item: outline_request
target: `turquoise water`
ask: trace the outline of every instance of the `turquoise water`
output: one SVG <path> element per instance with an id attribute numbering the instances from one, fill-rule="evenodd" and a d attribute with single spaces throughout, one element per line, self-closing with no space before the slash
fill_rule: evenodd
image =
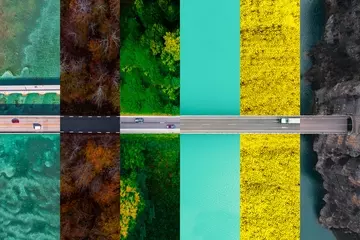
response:
<path id="1" fill-rule="evenodd" d="M 180 109 L 181 115 L 202 114 L 232 115 L 233 114 L 238 115 L 240 111 L 240 47 L 239 1 L 220 2 L 213 0 L 209 1 L 203 0 L 194 1 L 188 0 L 183 0 L 181 3 L 181 68 L 181 86 Z"/>
<path id="2" fill-rule="evenodd" d="M 197 1 L 183 0 L 181 6 L 181 90 L 180 110 L 181 115 L 238 115 L 240 110 L 240 98 L 239 75 L 240 69 L 239 1 L 232 1 L 222 2 L 201 0 Z M 180 228 L 181 240 L 232 240 L 240 238 L 240 156 L 239 135 L 180 135 L 181 145 L 180 149 L 181 163 L 180 177 L 181 185 Z"/>
<path id="3" fill-rule="evenodd" d="M 60 135 L 0 135 L 0 239 L 13 240 L 47 240 L 60 239 L 60 139 Z"/>
<path id="4" fill-rule="evenodd" d="M 312 137 L 303 135 L 301 137 L 301 240 L 316 240 L 318 239 L 335 240 L 335 238 L 330 231 L 322 227 L 318 222 L 318 215 L 321 208 L 322 198 L 324 194 L 320 175 L 314 170 L 317 159 L 316 155 L 312 149 Z M 324 18 L 324 10 L 321 0 L 307 1 L 309 0 L 301 0 L 301 75 L 305 73 L 311 66 L 310 60 L 304 54 L 320 39 L 323 32 Z M 301 83 L 301 114 L 311 114 L 312 94 L 313 94 L 309 85 L 302 80 Z"/>
<path id="5" fill-rule="evenodd" d="M 181 139 L 180 154 L 181 158 L 180 165 L 181 180 L 180 191 L 180 215 L 181 239 L 194 240 L 230 240 L 239 239 L 240 229 L 239 215 L 240 207 L 239 198 L 240 190 L 239 175 L 240 177 L 239 160 L 240 157 L 239 144 L 240 139 L 238 135 L 182 135 Z"/>

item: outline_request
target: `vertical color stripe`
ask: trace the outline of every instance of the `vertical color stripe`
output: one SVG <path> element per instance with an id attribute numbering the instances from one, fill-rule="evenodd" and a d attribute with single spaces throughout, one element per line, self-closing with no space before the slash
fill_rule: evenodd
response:
<path id="1" fill-rule="evenodd" d="M 300 11 L 300 1 L 266 0 L 242 0 L 241 3 L 241 101 L 241 115 L 298 115 L 300 111 L 300 23 L 299 17 Z"/>
<path id="2" fill-rule="evenodd" d="M 235 115 L 239 114 L 240 94 L 239 83 L 239 55 L 240 51 L 239 47 L 239 2 L 235 1 L 221 2 L 214 0 L 209 1 L 203 0 L 194 1 L 188 0 L 181 0 L 181 49 L 181 92 L 180 105 L 181 115 L 204 114 Z"/>
<path id="3" fill-rule="evenodd" d="M 317 239 L 336 240 L 331 231 L 320 225 L 318 219 L 318 215 L 320 210 L 320 206 L 323 202 L 322 198 L 324 197 L 323 181 L 320 175 L 314 170 L 317 160 L 317 156 L 313 149 L 313 143 L 312 136 L 302 135 L 301 138 L 301 232 L 301 239 L 305 240 L 312 239 Z M 311 66 L 311 63 L 310 59 L 306 57 L 306 52 L 308 52 L 314 44 L 321 39 L 325 20 L 324 6 L 322 0 L 309 1 L 307 0 L 301 0 L 301 65 L 301 75 L 305 74 Z M 301 115 L 311 114 L 312 91 L 311 91 L 309 83 L 302 81 L 301 96 Z"/>
<path id="4" fill-rule="evenodd" d="M 263 0 L 241 0 L 241 115 L 298 115 L 300 111 L 300 41 L 300 25 L 299 16 L 300 12 L 299 1 Z M 241 240 L 280 239 L 300 239 L 300 140 L 299 135 L 241 135 Z"/>
<path id="5" fill-rule="evenodd" d="M 182 0 L 181 6 L 181 115 L 191 114 L 238 115 L 239 111 L 239 26 L 239 2 L 235 1 L 222 2 L 202 0 L 198 1 Z M 239 176 L 240 172 L 239 165 L 239 135 L 181 135 L 181 163 L 180 226 L 181 239 L 186 240 L 206 239 L 211 240 L 230 240 L 239 239 Z"/>
<path id="6" fill-rule="evenodd" d="M 232 240 L 239 239 L 239 191 L 239 176 L 240 172 L 239 167 L 239 135 L 181 135 L 180 157 L 181 155 L 180 168 L 180 232 L 181 240 Z"/>

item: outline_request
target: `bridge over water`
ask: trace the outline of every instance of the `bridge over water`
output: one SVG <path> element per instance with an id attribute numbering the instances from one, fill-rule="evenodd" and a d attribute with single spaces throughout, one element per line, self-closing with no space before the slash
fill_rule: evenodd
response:
<path id="1" fill-rule="evenodd" d="M 0 116 L 0 133 L 110 133 L 133 134 L 153 133 L 198 134 L 344 134 L 359 134 L 360 116 L 334 115 L 277 116 L 207 116 L 203 115 L 191 116 L 55 116 L 39 115 L 35 116 L 27 115 L 6 115 Z M 300 123 L 288 124 L 284 124 L 279 121 L 280 118 L 300 118 Z M 42 125 L 42 129 L 38 130 L 33 129 L 33 123 L 38 123 Z M 143 123 L 136 123 L 134 118 L 143 118 Z M 12 123 L 12 118 L 17 118 L 20 123 Z M 176 128 L 168 128 L 169 125 L 174 125 Z"/>
<path id="2" fill-rule="evenodd" d="M 23 95 L 26 95 L 32 93 L 36 93 L 42 95 L 48 93 L 53 93 L 60 94 L 60 85 L 8 85 L 4 86 L 0 86 L 0 94 L 8 95 L 10 94 L 19 93 Z"/>

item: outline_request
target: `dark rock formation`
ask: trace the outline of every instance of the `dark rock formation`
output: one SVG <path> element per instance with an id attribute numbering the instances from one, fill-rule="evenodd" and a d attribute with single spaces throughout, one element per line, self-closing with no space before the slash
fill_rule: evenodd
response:
<path id="1" fill-rule="evenodd" d="M 313 49 L 310 54 L 313 63 L 312 67 L 305 76 L 305 80 L 310 82 L 315 92 L 314 114 L 327 115 L 345 115 L 349 114 L 360 115 L 360 0 L 325 0 L 327 21 L 323 38 Z M 338 239 L 360 239 L 360 136 L 350 135 L 319 135 L 314 142 L 314 149 L 318 155 L 317 170 L 322 176 L 324 180 L 324 187 L 328 193 L 324 196 L 325 205 L 321 211 L 319 221 L 325 226 L 333 230 Z"/>

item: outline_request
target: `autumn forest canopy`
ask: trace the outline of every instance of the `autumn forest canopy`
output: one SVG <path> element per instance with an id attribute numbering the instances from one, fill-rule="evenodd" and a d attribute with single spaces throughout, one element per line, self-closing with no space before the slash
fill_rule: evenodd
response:
<path id="1" fill-rule="evenodd" d="M 81 108 L 83 114 L 118 115 L 119 111 L 119 46 L 120 37 L 119 20 L 120 4 L 118 0 L 97 0 L 93 1 L 81 0 L 62 0 L 61 5 L 61 85 L 62 90 L 61 95 L 61 110 L 62 114 L 77 114 Z"/>
<path id="2" fill-rule="evenodd" d="M 135 0 L 133 4 L 125 6 L 121 8 L 121 23 L 120 69 L 121 97 L 120 95 L 121 107 L 121 113 L 166 114 L 179 114 L 180 76 L 180 16 L 179 12 L 180 4 L 179 0 Z"/>

